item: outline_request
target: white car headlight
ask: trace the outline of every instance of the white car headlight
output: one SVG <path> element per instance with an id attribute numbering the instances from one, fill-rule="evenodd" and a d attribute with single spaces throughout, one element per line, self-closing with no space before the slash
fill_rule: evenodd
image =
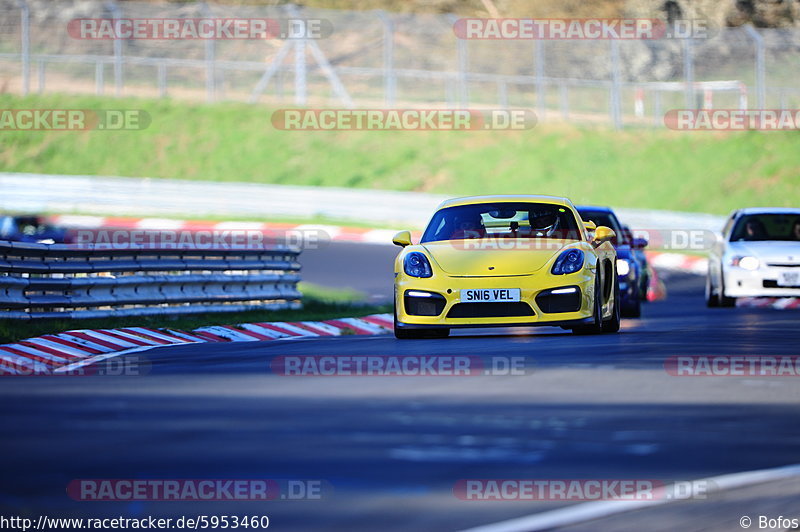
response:
<path id="1" fill-rule="evenodd" d="M 624 259 L 617 259 L 616 263 L 617 271 L 618 275 L 623 276 L 627 276 L 630 271 L 630 265 L 628 261 Z"/>
<path id="2" fill-rule="evenodd" d="M 737 256 L 733 258 L 731 264 L 747 270 L 753 271 L 758 269 L 760 265 L 760 261 L 756 257 L 750 256 Z"/>

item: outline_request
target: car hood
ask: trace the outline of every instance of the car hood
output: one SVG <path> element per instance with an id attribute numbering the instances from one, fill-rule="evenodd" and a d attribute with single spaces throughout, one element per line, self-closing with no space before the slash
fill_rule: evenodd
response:
<path id="1" fill-rule="evenodd" d="M 738 241 L 736 242 L 730 242 L 728 246 L 728 254 L 733 255 L 748 255 L 753 256 L 764 262 L 770 263 L 793 264 L 800 264 L 800 242 L 796 241 Z"/>
<path id="2" fill-rule="evenodd" d="M 544 245 L 540 244 L 541 249 L 534 249 L 530 242 L 523 242 L 527 239 L 501 241 L 489 239 L 490 240 L 445 241 L 422 244 L 435 263 L 446 273 L 455 276 L 474 276 L 478 277 L 489 276 L 522 275 L 534 273 L 546 265 L 551 258 L 565 248 L 575 244 L 575 241 L 550 240 Z M 503 246 L 506 249 L 495 249 Z"/>

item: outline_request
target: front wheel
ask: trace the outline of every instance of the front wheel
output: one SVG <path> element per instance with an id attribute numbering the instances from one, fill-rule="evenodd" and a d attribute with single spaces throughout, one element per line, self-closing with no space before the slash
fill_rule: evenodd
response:
<path id="1" fill-rule="evenodd" d="M 714 288 L 712 284 L 711 276 L 710 271 L 706 278 L 705 289 L 705 293 L 706 305 L 710 308 L 714 308 L 719 306 L 719 300 L 717 296 L 714 292 Z"/>
<path id="2" fill-rule="evenodd" d="M 595 285 L 594 289 L 593 320 L 591 324 L 579 325 L 572 328 L 573 333 L 581 335 L 594 334 L 598 334 L 603 331 L 602 310 L 602 298 L 599 280 L 599 276 L 596 275 Z"/>
<path id="3" fill-rule="evenodd" d="M 718 307 L 729 308 L 736 306 L 736 297 L 731 297 L 725 296 L 724 274 L 721 269 L 720 278 L 720 283 L 718 295 Z"/>
<path id="4" fill-rule="evenodd" d="M 616 272 L 614 272 L 614 301 L 612 311 L 612 317 L 607 321 L 602 323 L 602 333 L 616 333 L 620 330 L 621 320 L 621 310 L 620 299 L 619 284 Z"/>
<path id="5" fill-rule="evenodd" d="M 642 289 L 640 287 L 636 293 L 627 304 L 621 306 L 621 313 L 622 317 L 629 318 L 637 318 L 641 317 L 641 307 L 643 300 L 641 296 Z"/>

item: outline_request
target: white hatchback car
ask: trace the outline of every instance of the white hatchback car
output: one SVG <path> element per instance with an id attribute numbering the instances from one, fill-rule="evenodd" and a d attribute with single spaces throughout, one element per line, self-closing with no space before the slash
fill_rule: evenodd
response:
<path id="1" fill-rule="evenodd" d="M 746 208 L 734 212 L 726 222 L 720 240 L 715 243 L 709 257 L 709 268 L 706 285 L 706 300 L 709 307 L 733 307 L 738 297 L 800 297 L 800 209 L 790 208 Z"/>

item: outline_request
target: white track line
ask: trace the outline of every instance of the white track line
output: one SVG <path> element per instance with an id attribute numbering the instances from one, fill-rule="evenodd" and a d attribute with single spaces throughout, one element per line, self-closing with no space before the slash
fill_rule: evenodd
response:
<path id="1" fill-rule="evenodd" d="M 530 532 L 555 529 L 652 506 L 662 505 L 667 503 L 684 501 L 687 499 L 670 499 L 665 498 L 652 500 L 620 501 L 619 500 L 590 502 L 569 506 L 564 508 L 468 529 L 461 532 Z M 800 463 L 781 467 L 722 475 L 694 481 L 708 483 L 707 494 L 796 477 L 800 477 Z"/>

